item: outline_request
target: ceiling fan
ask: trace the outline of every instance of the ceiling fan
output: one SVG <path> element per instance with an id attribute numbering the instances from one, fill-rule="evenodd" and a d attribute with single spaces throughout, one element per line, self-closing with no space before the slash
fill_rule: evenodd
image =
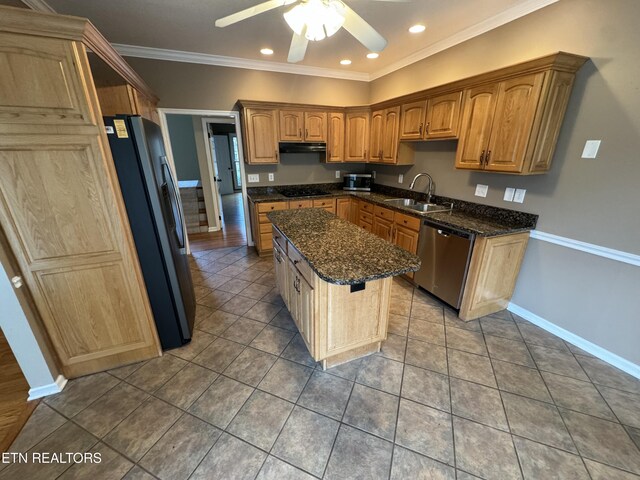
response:
<path id="1" fill-rule="evenodd" d="M 215 21 L 216 27 L 224 27 L 283 6 L 297 4 L 291 9 L 284 13 L 285 19 L 294 32 L 288 56 L 288 62 L 296 63 L 304 59 L 309 41 L 319 41 L 334 34 L 342 27 L 354 37 L 371 52 L 380 52 L 387 46 L 387 40 L 381 35 L 367 22 L 341 0 L 270 0 L 222 18 Z M 374 1 L 403 2 L 408 0 L 372 0 Z"/>

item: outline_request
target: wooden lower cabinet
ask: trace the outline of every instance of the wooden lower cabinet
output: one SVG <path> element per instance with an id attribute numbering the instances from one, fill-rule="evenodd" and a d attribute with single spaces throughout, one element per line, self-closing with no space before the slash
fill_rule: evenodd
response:
<path id="1" fill-rule="evenodd" d="M 266 256 L 271 254 L 273 248 L 271 227 L 271 223 L 268 219 L 266 214 L 272 211 L 289 209 L 289 201 L 276 201 L 274 202 L 264 202 L 260 203 L 250 202 L 249 206 L 253 239 L 257 251 L 260 256 Z M 295 207 L 298 208 L 307 208 L 305 207 Z"/>
<path id="2" fill-rule="evenodd" d="M 373 218 L 372 233 L 381 238 L 387 241 L 391 242 L 393 239 L 393 220 L 387 220 L 376 215 Z"/>
<path id="3" fill-rule="evenodd" d="M 507 308 L 512 295 L 529 238 L 529 232 L 493 237 L 478 237 L 475 242 L 459 315 L 462 320 L 472 320 Z"/>
<path id="4" fill-rule="evenodd" d="M 336 199 L 336 215 L 340 218 L 349 221 L 351 217 L 351 213 L 352 199 L 347 197 L 348 198 L 340 198 Z"/>
<path id="5" fill-rule="evenodd" d="M 385 340 L 387 335 L 389 305 L 392 281 L 391 277 L 366 283 L 363 290 L 352 292 L 350 285 L 337 285 L 326 282 L 315 274 L 293 245 L 287 243 L 287 253 L 276 244 L 274 254 L 276 284 L 295 323 L 312 357 L 317 361 L 321 361 L 324 369 L 334 366 L 379 350 L 381 342 Z M 283 236 L 274 226 L 273 231 L 274 236 Z"/>
<path id="6" fill-rule="evenodd" d="M 328 199 L 321 199 L 313 200 L 313 208 L 322 208 L 328 211 L 329 213 L 336 214 L 336 198 L 330 198 Z"/>

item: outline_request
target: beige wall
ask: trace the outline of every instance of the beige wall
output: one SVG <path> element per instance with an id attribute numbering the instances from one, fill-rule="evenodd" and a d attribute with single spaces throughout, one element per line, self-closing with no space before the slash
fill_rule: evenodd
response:
<path id="1" fill-rule="evenodd" d="M 160 107 L 223 110 L 231 110 L 238 99 L 243 99 L 342 106 L 367 104 L 369 100 L 369 84 L 364 82 L 251 70 L 134 58 L 128 57 L 127 61 L 145 80 L 160 98 Z"/>
<path id="2" fill-rule="evenodd" d="M 416 172 L 425 171 L 433 174 L 439 194 L 540 214 L 538 230 L 640 255 L 640 49 L 640 29 L 636 26 L 640 15 L 640 3 L 636 0 L 563 0 L 537 12 L 373 82 L 371 86 L 371 101 L 378 101 L 562 50 L 592 58 L 579 72 L 558 143 L 551 172 L 543 176 L 525 177 L 458 171 L 454 169 L 456 141 L 417 144 L 416 165 L 412 167 L 369 167 L 377 172 L 377 182 L 398 186 L 397 173 L 405 173 L 405 187 Z M 512 302 L 635 363 L 640 365 L 638 306 L 637 292 L 640 285 L 640 268 L 532 239 Z M 504 202 L 502 197 L 506 186 L 528 189 L 524 204 Z M 587 139 L 602 139 L 598 159 L 579 158 Z M 474 197 L 476 183 L 490 186 L 487 199 Z M 417 188 L 426 188 L 422 179 Z"/>

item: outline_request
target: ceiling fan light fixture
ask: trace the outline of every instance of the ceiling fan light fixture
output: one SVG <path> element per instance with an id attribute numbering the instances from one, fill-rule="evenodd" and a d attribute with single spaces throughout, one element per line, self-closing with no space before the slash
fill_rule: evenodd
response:
<path id="1" fill-rule="evenodd" d="M 296 5 L 290 10 L 284 13 L 285 20 L 292 29 L 298 35 L 304 35 L 308 40 L 315 41 L 319 41 L 334 34 L 341 28 L 345 21 L 344 12 L 344 6 L 340 0 L 306 0 L 301 3 Z"/>

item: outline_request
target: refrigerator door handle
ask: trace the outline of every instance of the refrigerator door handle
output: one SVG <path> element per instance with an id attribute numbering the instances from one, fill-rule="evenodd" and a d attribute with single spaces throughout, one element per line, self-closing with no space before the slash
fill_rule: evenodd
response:
<path id="1" fill-rule="evenodd" d="M 176 189 L 176 185 L 170 168 L 167 162 L 166 156 L 162 156 L 161 159 L 163 168 L 165 169 L 167 187 L 175 203 L 178 216 L 176 224 L 176 231 L 181 251 L 185 248 L 185 237 L 182 207 L 179 195 Z"/>

